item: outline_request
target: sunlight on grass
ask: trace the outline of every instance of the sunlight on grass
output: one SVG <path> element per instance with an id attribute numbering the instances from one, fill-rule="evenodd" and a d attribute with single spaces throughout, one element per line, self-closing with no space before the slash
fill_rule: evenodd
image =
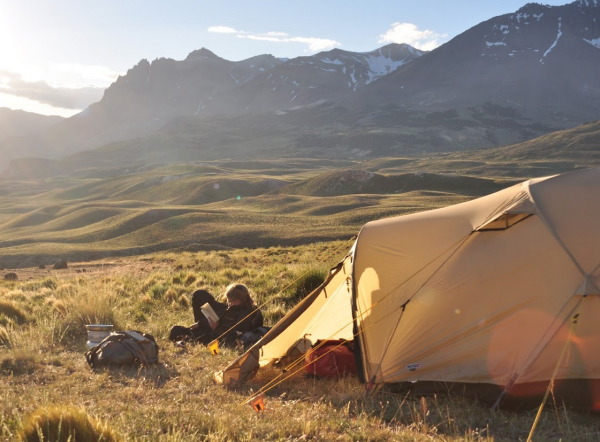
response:
<path id="1" fill-rule="evenodd" d="M 85 426 L 90 422 L 110 422 L 110 429 L 124 440 L 153 441 L 305 440 L 494 441 L 525 440 L 532 422 L 532 412 L 493 412 L 475 401 L 443 396 L 422 398 L 385 391 L 366 396 L 364 386 L 352 377 L 327 381 L 295 375 L 265 393 L 265 412 L 258 414 L 245 404 L 263 385 L 281 374 L 275 367 L 263 370 L 245 386 L 230 388 L 214 385 L 211 376 L 238 356 L 235 350 L 224 348 L 219 356 L 212 356 L 202 345 L 180 350 L 165 340 L 172 324 L 188 324 L 193 321 L 189 300 L 194 289 L 205 288 L 218 296 L 232 279 L 247 283 L 271 326 L 324 277 L 324 271 L 338 262 L 350 248 L 347 241 L 295 247 L 278 247 L 205 252 L 159 253 L 122 261 L 115 267 L 103 261 L 97 274 L 56 274 L 50 284 L 45 276 L 25 282 L 0 282 L 0 303 L 25 314 L 25 323 L 13 319 L 0 326 L 0 440 L 13 440 L 41 419 L 56 422 L 57 413 L 39 412 L 55 406 L 61 412 L 74 406 L 74 420 Z M 84 360 L 86 334 L 84 325 L 90 322 L 113 323 L 117 329 L 134 329 L 154 334 L 161 348 L 159 364 L 145 368 L 102 369 L 92 373 Z M 548 406 L 536 435 L 536 440 L 598 441 L 597 418 L 565 408 Z M 161 296 L 154 296 L 153 287 L 160 287 Z"/>

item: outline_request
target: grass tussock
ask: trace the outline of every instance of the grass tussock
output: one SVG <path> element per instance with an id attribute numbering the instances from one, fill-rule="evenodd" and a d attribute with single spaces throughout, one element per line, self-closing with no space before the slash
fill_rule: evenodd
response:
<path id="1" fill-rule="evenodd" d="M 4 375 L 15 376 L 34 373 L 33 372 L 38 368 L 40 364 L 38 355 L 26 350 L 18 350 L 9 355 L 0 359 L 0 372 Z"/>
<path id="2" fill-rule="evenodd" d="M 12 343 L 9 332 L 8 331 L 5 327 L 0 325 L 0 347 L 12 348 Z"/>
<path id="3" fill-rule="evenodd" d="M 315 269 L 310 269 L 299 277 L 290 288 L 289 293 L 286 297 L 286 302 L 292 306 L 296 304 L 322 284 L 327 276 L 327 271 L 320 268 L 313 268 Z"/>
<path id="4" fill-rule="evenodd" d="M 26 418 L 19 436 L 21 441 L 26 442 L 117 442 L 123 440 L 107 425 L 91 417 L 83 410 L 73 407 L 62 407 L 57 406 L 38 409 Z"/>
<path id="5" fill-rule="evenodd" d="M 0 300 L 0 325 L 5 325 L 9 322 L 13 321 L 19 324 L 24 324 L 27 320 L 27 315 L 23 310 L 13 303 L 9 301 L 4 301 Z"/>

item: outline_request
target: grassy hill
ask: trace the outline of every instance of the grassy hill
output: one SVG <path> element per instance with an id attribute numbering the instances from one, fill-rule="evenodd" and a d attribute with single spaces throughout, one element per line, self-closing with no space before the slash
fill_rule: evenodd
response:
<path id="1" fill-rule="evenodd" d="M 0 240 L 0 266 L 6 268 L 47 265 L 60 257 L 70 260 L 84 260 L 110 256 L 132 255 L 170 249 L 199 249 L 293 245 L 348 238 L 358 233 L 362 225 L 370 220 L 444 206 L 497 190 L 511 184 L 511 180 L 418 173 L 383 174 L 357 169 L 361 163 L 348 163 L 356 169 L 336 169 L 337 163 L 303 159 L 285 160 L 265 160 L 251 162 L 223 161 L 206 164 L 187 164 L 152 167 L 112 176 L 77 174 L 73 176 L 24 181 L 6 180 L 0 184 L 0 228 L 3 234 Z M 405 165 L 416 163 L 407 159 Z"/>
<path id="2" fill-rule="evenodd" d="M 600 122 L 595 122 L 516 145 L 475 151 L 406 157 L 387 157 L 361 161 L 305 158 L 257 158 L 247 161 L 237 159 L 171 164 L 144 164 L 124 162 L 118 166 L 85 168 L 77 166 L 73 157 L 51 169 L 54 175 L 36 177 L 27 173 L 19 180 L 13 175 L 17 169 L 9 170 L 0 181 L 0 266 L 7 268 L 46 264 L 58 258 L 84 260 L 107 256 L 120 256 L 182 248 L 201 250 L 215 248 L 293 245 L 347 238 L 356 234 L 364 223 L 376 219 L 440 207 L 494 192 L 521 180 L 600 165 Z"/>

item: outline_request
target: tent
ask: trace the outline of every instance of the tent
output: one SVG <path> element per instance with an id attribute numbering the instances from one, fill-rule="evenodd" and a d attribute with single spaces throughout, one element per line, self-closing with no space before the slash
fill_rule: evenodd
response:
<path id="1" fill-rule="evenodd" d="M 495 400 L 506 394 L 508 399 L 543 392 L 552 378 L 566 399 L 596 408 L 600 406 L 600 297 L 600 169 L 588 169 L 550 177 L 532 179 L 484 197 L 449 207 L 370 222 L 364 226 L 346 257 L 331 271 L 323 284 L 304 299 L 248 351 L 215 376 L 217 381 L 226 384 L 241 383 L 251 378 L 261 367 L 299 357 L 319 339 L 354 339 L 360 379 L 373 385 L 400 385 L 419 391 L 451 389 Z"/>

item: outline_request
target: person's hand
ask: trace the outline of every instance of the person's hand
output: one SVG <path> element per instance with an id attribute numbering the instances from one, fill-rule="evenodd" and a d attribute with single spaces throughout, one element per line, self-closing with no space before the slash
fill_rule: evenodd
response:
<path id="1" fill-rule="evenodd" d="M 189 327 L 191 329 L 189 330 L 194 330 L 198 328 L 199 328 L 199 323 L 197 322 L 193 324 Z"/>
<path id="2" fill-rule="evenodd" d="M 213 322 L 211 319 L 207 318 L 208 320 L 209 325 L 213 331 L 214 330 L 215 330 L 218 324 L 218 320 L 217 322 Z"/>

